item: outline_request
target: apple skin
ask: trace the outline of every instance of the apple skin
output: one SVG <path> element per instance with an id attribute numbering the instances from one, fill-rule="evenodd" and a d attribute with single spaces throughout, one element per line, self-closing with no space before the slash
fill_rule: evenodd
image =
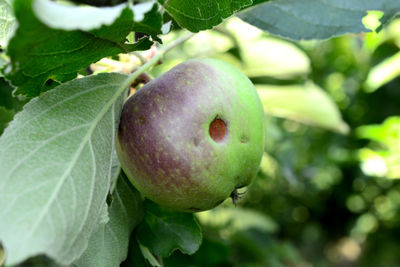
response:
<path id="1" fill-rule="evenodd" d="M 123 169 L 133 184 L 144 196 L 161 205 L 182 211 L 193 212 L 211 209 L 225 200 L 238 188 L 249 185 L 256 174 L 263 154 L 265 129 L 263 108 L 255 87 L 246 76 L 230 64 L 214 59 L 193 59 L 180 64 L 164 74 L 146 84 L 125 102 L 121 115 L 116 141 L 116 150 Z M 216 129 L 210 130 L 210 124 Z M 217 135 L 212 137 L 212 131 Z M 216 119 L 217 123 L 211 124 Z"/>

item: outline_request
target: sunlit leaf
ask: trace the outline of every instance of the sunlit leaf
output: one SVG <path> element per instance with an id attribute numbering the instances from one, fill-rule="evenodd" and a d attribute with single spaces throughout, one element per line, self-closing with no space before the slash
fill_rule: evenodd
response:
<path id="1" fill-rule="evenodd" d="M 309 59 L 304 52 L 294 45 L 288 42 L 274 38 L 262 37 L 252 40 L 241 40 L 242 47 L 241 51 L 244 63 L 244 71 L 246 75 L 251 77 L 262 76 L 273 76 L 279 78 L 289 78 L 295 76 L 303 76 L 310 72 L 311 68 Z"/>
<path id="2" fill-rule="evenodd" d="M 230 233 L 231 234 L 238 231 L 244 231 L 250 229 L 256 229 L 262 232 L 271 233 L 278 231 L 278 226 L 271 218 L 266 215 L 261 213 L 254 210 L 236 207 L 225 208 L 227 207 L 219 207 L 214 209 L 196 214 L 202 224 L 215 227 Z"/>
<path id="3" fill-rule="evenodd" d="M 120 16 L 122 11 L 127 6 L 124 4 L 112 7 L 100 8 L 89 6 L 74 6 L 61 4 L 47 0 L 35 0 L 33 3 L 33 9 L 38 19 L 51 28 L 67 30 L 82 30 L 87 31 L 98 28 L 104 25 L 110 25 Z"/>
<path id="4" fill-rule="evenodd" d="M 44 254 L 65 265 L 69 264 L 80 256 L 86 248 L 88 240 L 100 221 L 109 188 L 112 171 L 112 155 L 114 147 L 115 130 L 123 100 L 117 90 L 126 76 L 119 74 L 104 74 L 75 80 L 64 84 L 30 101 L 15 118 L 0 138 L 0 239 L 7 252 L 7 264 L 13 265 L 21 262 L 29 257 L 40 254 Z"/>
<path id="5" fill-rule="evenodd" d="M 386 148 L 391 148 L 393 145 L 400 144 L 400 117 L 393 116 L 386 119 L 383 123 L 384 124 L 368 125 L 362 126 L 356 129 L 356 133 L 359 138 L 363 138 L 368 139 L 384 144 Z"/>
<path id="6" fill-rule="evenodd" d="M 388 82 L 392 80 L 400 75 L 400 51 L 391 57 L 387 58 L 382 62 L 372 68 L 368 75 L 366 82 L 366 92 L 373 92 Z"/>
<path id="7" fill-rule="evenodd" d="M 343 134 L 348 133 L 349 129 L 348 125 L 342 120 L 340 112 L 338 108 L 329 95 L 320 88 L 311 82 L 307 82 L 306 84 L 302 85 L 279 86 L 267 85 L 255 85 L 262 101 L 265 112 L 270 115 L 298 121 L 307 124 L 336 131 Z"/>
<path id="8" fill-rule="evenodd" d="M 0 0 L 0 47 L 2 47 L 6 46 L 11 35 L 14 30 L 15 24 L 15 18 L 13 14 L 12 5 L 12 1 L 14 0 Z"/>
<path id="9" fill-rule="evenodd" d="M 356 133 L 359 138 L 368 139 L 374 142 L 375 145 L 370 148 L 364 148 L 359 150 L 359 156 L 362 162 L 361 167 L 364 173 L 368 175 L 375 176 L 393 178 L 400 178 L 400 117 L 390 117 L 379 125 L 368 125 L 357 128 Z"/>

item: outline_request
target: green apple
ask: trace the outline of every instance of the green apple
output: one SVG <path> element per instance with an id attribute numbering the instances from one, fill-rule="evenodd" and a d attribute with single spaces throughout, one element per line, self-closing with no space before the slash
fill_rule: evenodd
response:
<path id="1" fill-rule="evenodd" d="M 174 209 L 191 212 L 206 210 L 215 207 L 230 196 L 236 200 L 236 189 L 249 185 L 256 174 L 263 154 L 265 125 L 263 108 L 255 87 L 247 77 L 234 67 L 222 61 L 213 59 L 194 59 L 180 64 L 164 74 L 148 83 L 127 100 L 122 110 L 116 142 L 116 149 L 123 169 L 133 184 L 144 196 L 157 203 Z"/>

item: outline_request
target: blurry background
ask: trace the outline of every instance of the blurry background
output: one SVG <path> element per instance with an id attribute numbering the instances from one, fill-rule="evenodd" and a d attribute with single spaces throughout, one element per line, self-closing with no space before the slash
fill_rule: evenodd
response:
<path id="1" fill-rule="evenodd" d="M 378 28 L 378 32 L 345 36 L 323 41 L 291 42 L 266 34 L 236 18 L 229 19 L 214 30 L 200 33 L 168 54 L 163 64 L 154 69 L 151 74 L 157 76 L 186 59 L 205 56 L 223 59 L 243 70 L 255 83 L 264 104 L 266 121 L 266 144 L 260 172 L 253 185 L 245 189 L 246 193 L 236 209 L 228 200 L 221 206 L 213 210 L 196 214 L 204 230 L 204 240 L 199 252 L 192 256 L 175 253 L 163 262 L 168 266 L 400 266 L 400 182 L 400 108 L 400 20 L 395 20 L 385 29 L 379 30 L 380 13 L 372 12 L 364 18 L 365 25 L 373 30 Z M 178 29 L 164 39 L 165 43 L 181 34 Z"/>
<path id="2" fill-rule="evenodd" d="M 265 151 L 258 176 L 250 187 L 243 189 L 246 193 L 235 209 L 229 200 L 213 210 L 196 214 L 204 232 L 203 244 L 198 252 L 192 256 L 184 255 L 177 251 L 163 261 L 166 266 L 176 267 L 183 266 L 270 266 L 274 267 L 285 266 L 400 266 L 400 158 L 400 19 L 395 20 L 387 27 L 380 29 L 379 18 L 382 14 L 378 12 L 372 12 L 364 18 L 364 24 L 373 31 L 366 34 L 344 36 L 322 41 L 293 42 L 269 35 L 235 18 L 228 19 L 212 31 L 202 32 L 167 54 L 162 64 L 153 69 L 150 75 L 157 76 L 184 60 L 197 57 L 211 57 L 223 59 L 241 69 L 255 83 L 264 106 L 266 123 L 266 142 Z M 126 55 L 114 60 L 105 59 L 91 66 L 93 71 L 130 71 L 132 57 Z M 14 113 L 3 108 L 0 113 L 0 135 L 6 123 L 11 120 Z M 8 103 L 10 87 L 0 80 L 0 102 Z M 162 39 L 165 44 L 184 33 L 177 29 Z M 15 101 L 19 110 L 24 102 Z"/>

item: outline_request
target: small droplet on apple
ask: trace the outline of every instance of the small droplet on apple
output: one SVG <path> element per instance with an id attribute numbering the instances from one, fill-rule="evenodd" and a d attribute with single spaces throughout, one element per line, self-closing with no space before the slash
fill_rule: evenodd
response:
<path id="1" fill-rule="evenodd" d="M 227 127 L 225 122 L 221 119 L 217 117 L 210 123 L 209 130 L 210 137 L 216 142 L 220 142 L 225 138 L 227 131 Z"/>

